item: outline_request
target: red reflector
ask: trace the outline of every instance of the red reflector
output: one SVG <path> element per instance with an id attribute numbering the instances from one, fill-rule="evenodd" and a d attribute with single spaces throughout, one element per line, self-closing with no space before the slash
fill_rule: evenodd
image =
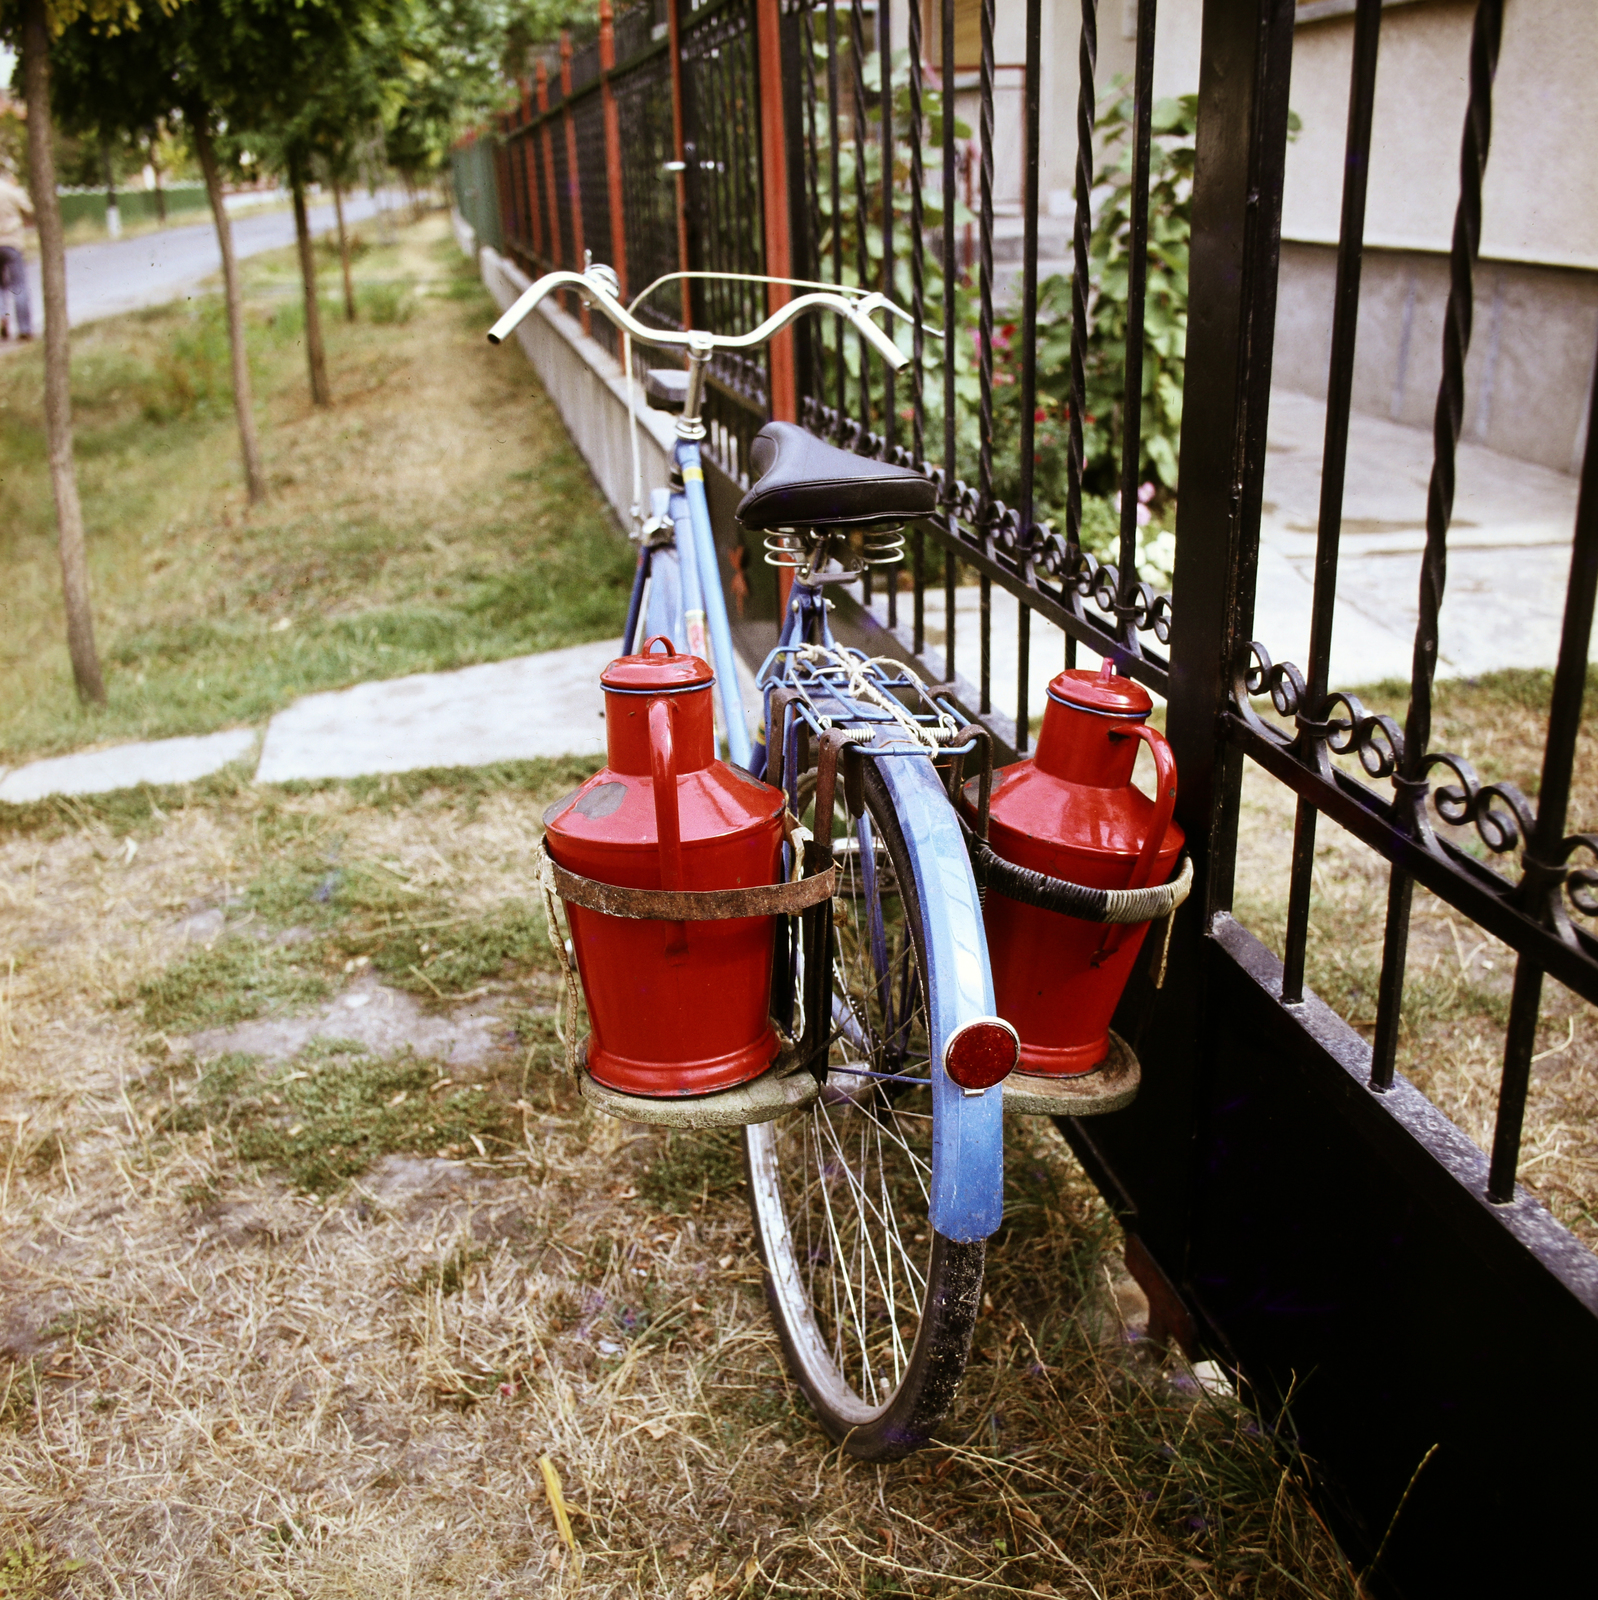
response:
<path id="1" fill-rule="evenodd" d="M 966 1023 L 956 1031 L 945 1048 L 944 1065 L 949 1077 L 963 1089 L 982 1090 L 1000 1082 L 1016 1067 L 1019 1057 L 1020 1042 L 1016 1031 L 1009 1023 L 997 1018 L 985 1018 Z"/>

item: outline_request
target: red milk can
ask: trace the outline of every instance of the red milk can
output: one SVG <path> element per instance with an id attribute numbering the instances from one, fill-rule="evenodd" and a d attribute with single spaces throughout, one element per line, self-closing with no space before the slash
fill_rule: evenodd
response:
<path id="1" fill-rule="evenodd" d="M 989 821 L 989 846 L 1004 861 L 1089 888 L 1125 890 L 1165 884 L 1181 854 L 1185 835 L 1171 820 L 1176 790 L 1175 764 L 1165 738 L 1145 724 L 1153 703 L 1142 686 L 1117 675 L 1107 659 L 1099 673 L 1068 669 L 1052 681 L 1034 757 L 995 773 Z M 1106 1058 L 1109 1024 L 1149 924 L 1105 925 L 1020 903 L 989 884 L 983 908 L 999 1015 L 1018 1029 L 1021 1072 L 1059 1077 L 1086 1072 Z M 1153 802 L 1130 782 L 1140 740 L 1148 744 L 1155 759 L 1158 796 Z M 968 813 L 977 789 L 966 789 Z"/>
<path id="2" fill-rule="evenodd" d="M 608 764 L 546 816 L 546 848 L 560 867 L 603 883 L 652 890 L 722 890 L 780 882 L 783 793 L 715 759 L 710 665 L 698 657 L 677 653 L 668 638 L 652 638 L 641 653 L 613 660 L 600 677 L 606 700 Z M 626 1093 L 655 1097 L 703 1094 L 733 1086 L 761 1074 L 775 1058 L 778 1045 L 769 1018 L 774 916 L 669 923 L 616 916 L 566 902 L 566 912 L 591 1024 L 586 1068 L 599 1083 Z"/>

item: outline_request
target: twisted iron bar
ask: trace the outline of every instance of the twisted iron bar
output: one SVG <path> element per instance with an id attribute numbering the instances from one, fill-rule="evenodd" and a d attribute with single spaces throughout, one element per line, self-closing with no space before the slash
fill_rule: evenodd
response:
<path id="1" fill-rule="evenodd" d="M 858 283 L 866 286 L 870 280 L 869 245 L 867 231 L 866 148 L 867 111 L 864 82 L 864 25 L 862 0 L 851 0 L 851 80 L 853 96 L 853 136 L 855 151 L 855 192 Z M 867 345 L 862 334 L 859 339 L 860 415 L 869 421 L 872 413 L 868 373 Z"/>
<path id="2" fill-rule="evenodd" d="M 1445 314 L 1441 376 L 1434 421 L 1434 462 L 1428 489 L 1426 540 L 1422 558 L 1411 689 L 1405 743 L 1410 758 L 1402 773 L 1411 784 L 1422 778 L 1422 761 L 1431 736 L 1432 692 L 1439 639 L 1439 617 L 1446 581 L 1447 538 L 1455 493 L 1455 455 L 1463 419 L 1465 363 L 1473 325 L 1473 265 L 1479 249 L 1481 225 L 1481 189 L 1491 135 L 1491 92 L 1498 58 L 1502 25 L 1502 0 L 1479 0 L 1473 28 L 1469 69 L 1470 88 L 1461 153 L 1461 186 L 1450 251 L 1450 287 Z M 1425 829 L 1424 797 L 1411 798 L 1409 818 L 1418 833 Z"/>
<path id="3" fill-rule="evenodd" d="M 1079 550 L 1082 514 L 1082 482 L 1085 464 L 1082 414 L 1085 403 L 1085 353 L 1089 327 L 1089 248 L 1091 233 L 1091 193 L 1093 185 L 1093 136 L 1096 113 L 1096 0 L 1081 0 L 1081 28 L 1079 52 L 1079 90 L 1077 116 L 1077 152 L 1073 230 L 1072 316 L 1070 356 L 1070 397 L 1066 536 L 1070 549 Z"/>
<path id="4" fill-rule="evenodd" d="M 823 236 L 822 225 L 815 59 L 816 47 L 813 2 L 804 0 L 799 9 L 801 42 L 801 95 L 805 134 L 804 169 L 806 215 L 809 223 L 809 248 L 801 269 L 803 274 L 819 280 L 821 272 L 820 250 Z M 811 358 L 809 362 L 812 383 L 819 382 L 822 369 L 823 340 L 819 328 L 806 327 L 803 337 Z"/>
<path id="5" fill-rule="evenodd" d="M 883 436 L 807 395 L 801 402 L 801 422 L 814 433 L 837 437 L 846 449 L 924 472 L 937 487 L 941 516 L 958 541 L 977 554 L 1000 560 L 1029 588 L 1048 595 L 1045 579 L 1059 587 L 1053 596 L 1082 616 L 1079 600 L 1090 600 L 1105 615 L 1118 617 L 1119 570 L 1113 562 L 1101 562 L 1079 547 L 1073 549 L 1063 533 L 1034 522 L 1029 540 L 1022 537 L 1020 512 L 995 497 L 984 503 L 980 490 L 949 474 L 943 466 L 916 459 L 906 446 L 889 447 Z M 1162 645 L 1169 640 L 1173 610 L 1170 596 L 1159 593 L 1141 579 L 1133 587 L 1129 621 L 1142 632 L 1151 632 Z"/>
<path id="6" fill-rule="evenodd" d="M 981 0 L 980 22 L 979 129 L 979 482 L 983 509 L 992 504 L 993 478 L 992 426 L 993 418 L 993 254 L 992 231 L 994 115 L 993 100 L 995 59 L 994 50 L 995 0 Z"/>
<path id="7" fill-rule="evenodd" d="M 913 389 L 912 454 L 918 460 L 924 456 L 925 399 L 924 394 L 925 227 L 923 197 L 924 171 L 923 149 L 922 6 L 913 0 L 908 10 L 910 153 L 910 206 L 912 309 L 914 320 L 912 332 L 912 385 Z"/>

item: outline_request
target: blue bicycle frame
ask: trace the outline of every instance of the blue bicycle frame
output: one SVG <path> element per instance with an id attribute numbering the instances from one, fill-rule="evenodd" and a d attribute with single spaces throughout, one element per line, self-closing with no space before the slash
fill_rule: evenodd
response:
<path id="1" fill-rule="evenodd" d="M 671 489 L 657 492 L 656 512 L 668 518 L 674 529 L 674 544 L 656 548 L 646 543 L 639 556 L 623 641 L 623 654 L 638 648 L 640 616 L 647 608 L 644 637 L 665 633 L 677 647 L 710 659 L 717 681 L 729 760 L 750 771 L 753 749 L 739 693 L 737 668 L 704 485 L 703 465 L 698 441 L 679 437 L 674 448 Z"/>

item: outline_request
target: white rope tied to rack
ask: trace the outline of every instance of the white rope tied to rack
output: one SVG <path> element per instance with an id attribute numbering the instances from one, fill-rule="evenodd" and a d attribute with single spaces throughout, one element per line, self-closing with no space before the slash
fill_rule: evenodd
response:
<path id="1" fill-rule="evenodd" d="M 887 656 L 872 658 L 856 657 L 813 644 L 804 646 L 796 654 L 799 662 L 819 671 L 829 668 L 845 673 L 845 692 L 850 698 L 886 713 L 909 740 L 932 752 L 939 749 L 938 733 L 924 725 L 894 697 L 879 687 L 868 674 L 873 669 L 900 673 L 914 681 L 930 703 L 930 697 L 918 677 L 901 662 Z M 951 732 L 955 725 L 945 713 L 939 711 L 939 728 Z"/>

